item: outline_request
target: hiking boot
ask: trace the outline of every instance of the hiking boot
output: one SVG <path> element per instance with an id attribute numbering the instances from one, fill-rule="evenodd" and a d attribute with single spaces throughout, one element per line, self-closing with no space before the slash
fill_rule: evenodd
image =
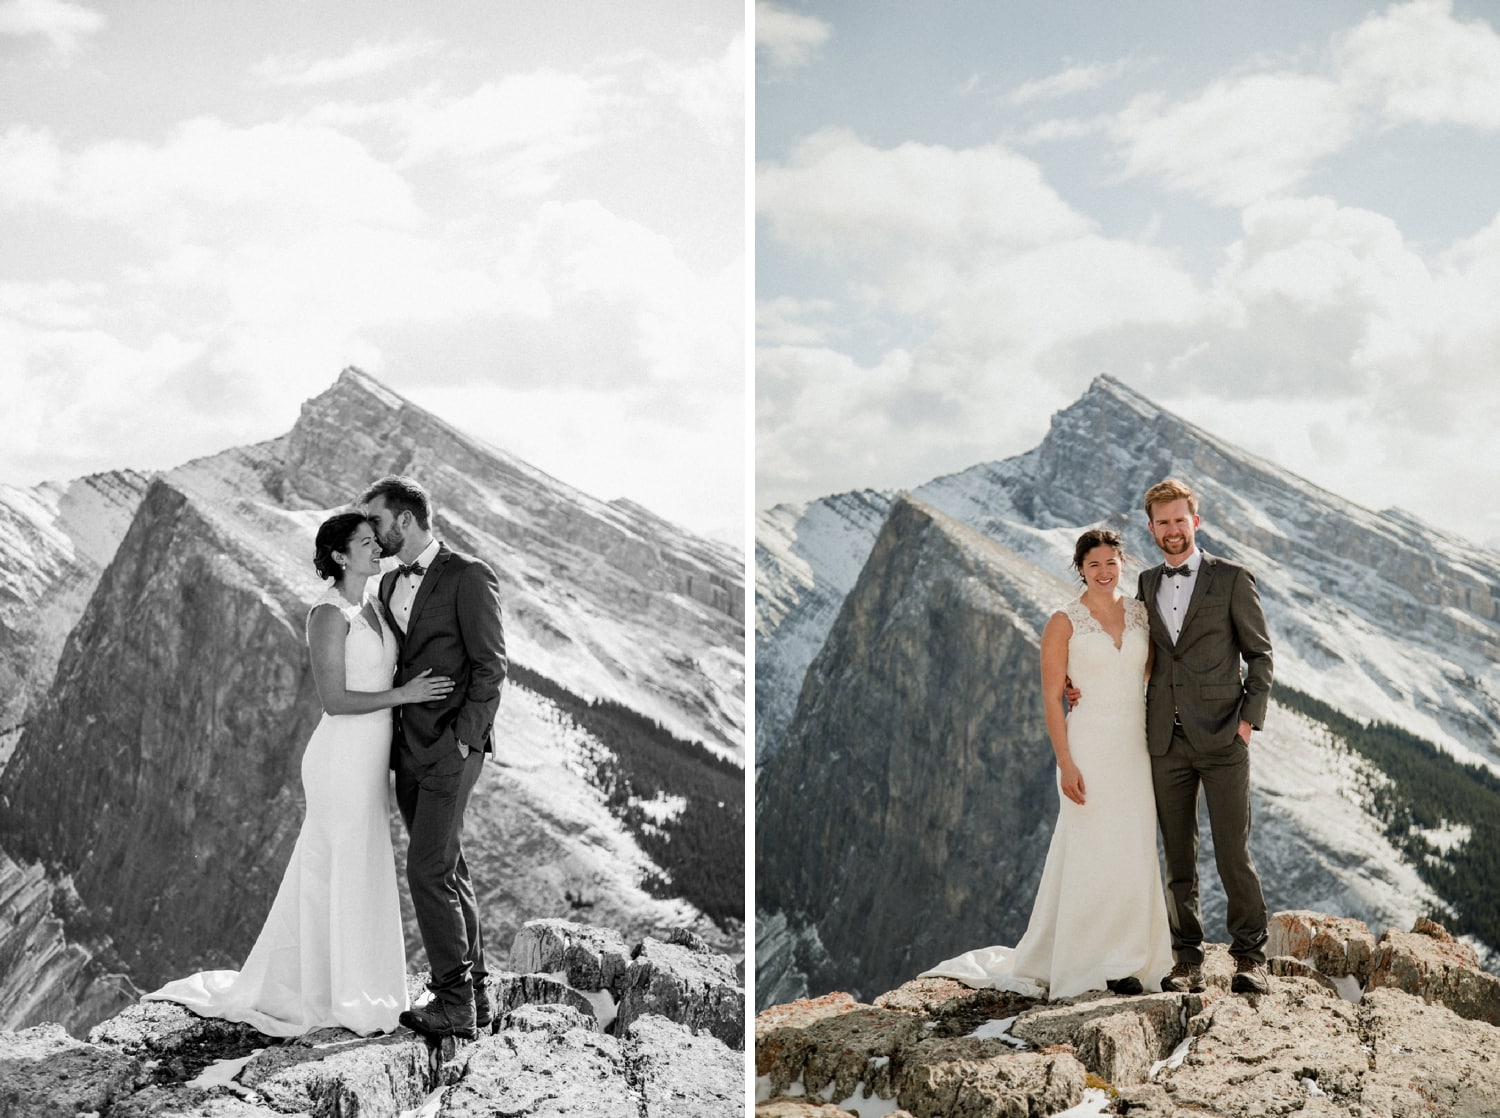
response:
<path id="1" fill-rule="evenodd" d="M 1231 981 L 1230 990 L 1235 993 L 1269 994 L 1270 990 L 1268 975 L 1263 965 L 1247 957 L 1236 957 L 1236 972 Z"/>
<path id="2" fill-rule="evenodd" d="M 1161 986 L 1163 992 L 1177 993 L 1200 992 L 1204 990 L 1201 964 L 1178 962 L 1167 976 L 1162 979 Z"/>
<path id="3" fill-rule="evenodd" d="M 400 1014 L 399 1023 L 420 1034 L 435 1039 L 447 1036 L 453 1036 L 471 1040 L 477 1036 L 473 1005 L 458 1003 L 446 1003 L 434 997 L 422 1005 L 410 1009 Z"/>

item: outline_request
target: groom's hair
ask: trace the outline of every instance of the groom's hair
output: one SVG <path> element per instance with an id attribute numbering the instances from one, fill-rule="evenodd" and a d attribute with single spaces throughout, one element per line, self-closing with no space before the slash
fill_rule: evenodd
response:
<path id="1" fill-rule="evenodd" d="M 426 490 L 412 478 L 401 475 L 388 475 L 373 483 L 360 498 L 360 504 L 366 504 L 377 497 L 384 498 L 386 505 L 397 516 L 402 510 L 411 512 L 416 522 L 423 531 L 429 530 L 432 510 L 431 499 Z"/>
<path id="2" fill-rule="evenodd" d="M 1198 509 L 1198 499 L 1194 491 L 1184 483 L 1176 479 L 1169 478 L 1149 488 L 1144 497 L 1144 507 L 1149 519 L 1152 515 L 1153 504 L 1170 502 L 1184 498 L 1188 503 L 1190 513 L 1196 516 Z"/>

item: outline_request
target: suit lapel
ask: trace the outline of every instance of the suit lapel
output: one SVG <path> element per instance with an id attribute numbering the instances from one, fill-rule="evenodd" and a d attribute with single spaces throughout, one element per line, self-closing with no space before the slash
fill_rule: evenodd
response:
<path id="1" fill-rule="evenodd" d="M 440 544 L 438 552 L 418 588 L 412 603 L 409 615 L 409 630 L 414 627 L 424 605 L 433 588 L 443 576 L 448 561 L 452 553 L 445 545 Z"/>
<path id="2" fill-rule="evenodd" d="M 1179 642 L 1191 623 L 1198 606 L 1215 574 L 1216 560 L 1207 553 L 1203 553 L 1199 571 L 1194 581 L 1194 586 L 1179 632 Z"/>

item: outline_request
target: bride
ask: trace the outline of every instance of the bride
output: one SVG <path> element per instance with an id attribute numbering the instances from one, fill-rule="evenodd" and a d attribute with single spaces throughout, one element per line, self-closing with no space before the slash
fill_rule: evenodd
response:
<path id="1" fill-rule="evenodd" d="M 389 827 L 387 788 L 393 706 L 439 699 L 452 689 L 452 679 L 424 673 L 401 687 L 391 688 L 397 651 L 395 638 L 363 591 L 368 578 L 379 573 L 380 546 L 369 523 L 361 513 L 345 512 L 330 517 L 317 529 L 314 568 L 334 583 L 310 608 L 306 628 L 314 680 L 325 713 L 307 744 L 300 769 L 307 813 L 268 918 L 241 970 L 206 971 L 171 982 L 144 999 L 178 1002 L 200 1015 L 247 1023 L 265 1035 L 287 1037 L 325 1026 L 341 1026 L 363 1035 L 392 1031 L 408 1006 L 403 935 Z"/>
<path id="2" fill-rule="evenodd" d="M 1145 732 L 1144 684 L 1153 658 L 1145 603 L 1122 597 L 1119 586 L 1123 563 L 1120 535 L 1106 529 L 1090 529 L 1077 540 L 1073 564 L 1084 582 L 1084 593 L 1050 616 L 1041 637 L 1041 671 L 1046 723 L 1056 760 L 1061 805 L 1028 927 L 1017 947 L 985 947 L 939 964 L 923 975 L 953 977 L 973 987 L 1001 989 L 1054 1000 L 1106 988 L 1123 995 L 1157 990 L 1173 963 L 1165 902 L 1157 855 L 1154 795 Z M 1062 701 L 1068 678 L 1087 698 L 1066 715 Z"/>

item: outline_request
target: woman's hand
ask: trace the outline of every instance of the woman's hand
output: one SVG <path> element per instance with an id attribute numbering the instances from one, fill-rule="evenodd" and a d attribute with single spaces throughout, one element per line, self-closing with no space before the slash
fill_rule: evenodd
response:
<path id="1" fill-rule="evenodd" d="M 1083 777 L 1076 765 L 1070 761 L 1060 765 L 1060 779 L 1062 793 L 1070 800 L 1080 805 L 1085 804 L 1085 789 Z"/>
<path id="2" fill-rule="evenodd" d="M 397 689 L 400 699 L 401 705 L 425 703 L 446 697 L 453 690 L 454 684 L 450 677 L 431 675 L 432 668 L 424 670 Z"/>

